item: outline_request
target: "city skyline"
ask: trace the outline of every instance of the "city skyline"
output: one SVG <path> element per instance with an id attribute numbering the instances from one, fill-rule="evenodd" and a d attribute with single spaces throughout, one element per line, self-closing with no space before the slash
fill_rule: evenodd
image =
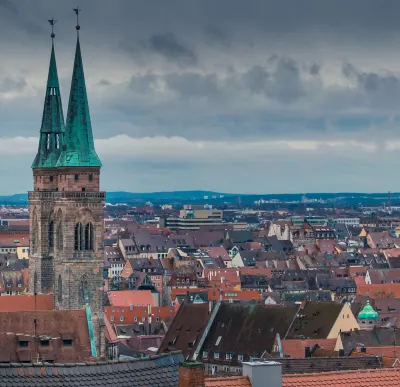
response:
<path id="1" fill-rule="evenodd" d="M 104 165 L 102 184 L 103 190 L 143 192 L 204 189 L 222 192 L 260 193 L 400 191 L 387 172 L 395 165 L 400 144 L 397 112 L 400 100 L 399 60 L 397 47 L 400 36 L 395 16 L 398 3 L 377 12 L 378 5 L 356 1 L 347 6 L 341 1 L 321 7 L 313 1 L 304 1 L 300 7 L 290 0 L 281 3 L 254 1 L 248 6 L 241 2 L 193 2 L 189 5 L 183 1 L 139 3 L 128 1 L 102 2 L 86 0 L 78 5 L 83 10 L 81 22 L 88 93 L 96 148 Z M 50 32 L 46 21 L 53 16 L 57 19 L 55 44 L 65 116 L 72 70 L 75 37 L 73 3 L 68 1 L 56 5 L 49 1 L 39 1 L 30 6 L 23 2 L 2 0 L 0 19 L 6 33 L 0 39 L 0 48 L 3 52 L 0 76 L 0 171 L 3 183 L 0 194 L 22 193 L 31 187 L 31 164 L 36 152 L 49 58 Z"/>

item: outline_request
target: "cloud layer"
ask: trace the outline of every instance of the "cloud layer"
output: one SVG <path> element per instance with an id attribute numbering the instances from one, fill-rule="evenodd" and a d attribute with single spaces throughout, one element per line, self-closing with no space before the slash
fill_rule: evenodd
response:
<path id="1" fill-rule="evenodd" d="M 221 0 L 217 2 L 198 0 L 188 2 L 183 0 L 136 2 L 125 0 L 82 0 L 81 41 L 94 133 L 104 166 L 103 187 L 108 190 L 155 191 L 159 190 L 202 189 L 239 192 L 366 191 L 400 191 L 389 172 L 395 167 L 399 145 L 400 67 L 399 47 L 400 29 L 396 16 L 400 10 L 400 2 L 389 0 L 384 8 L 375 2 L 362 0 L 351 1 L 286 0 L 282 1 L 254 0 L 249 5 L 237 0 Z M 75 40 L 73 1 L 38 0 L 34 5 L 22 0 L 0 0 L 0 24 L 6 33 L 0 34 L 0 48 L 3 54 L 0 64 L 0 170 L 5 184 L 0 193 L 22 192 L 31 188 L 30 164 L 36 151 L 50 50 L 49 28 L 45 21 L 52 16 L 60 20 L 56 26 L 56 51 L 64 110 L 67 106 Z M 18 181 L 9 170 L 9 159 L 18 164 Z"/>

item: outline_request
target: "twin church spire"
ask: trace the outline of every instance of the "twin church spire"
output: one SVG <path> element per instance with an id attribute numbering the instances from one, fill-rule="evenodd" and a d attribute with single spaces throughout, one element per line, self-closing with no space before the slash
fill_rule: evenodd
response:
<path id="1" fill-rule="evenodd" d="M 32 165 L 32 169 L 67 167 L 101 167 L 101 163 L 95 151 L 83 67 L 79 36 L 80 27 L 78 22 L 76 28 L 78 32 L 69 101 L 67 113 L 66 126 L 64 120 L 56 61 L 54 47 L 54 33 L 53 28 L 56 21 L 53 19 L 49 21 L 52 27 L 52 46 L 42 121 L 40 132 L 39 146 L 37 154 Z M 79 14 L 80 9 L 75 9 L 77 18 Z"/>

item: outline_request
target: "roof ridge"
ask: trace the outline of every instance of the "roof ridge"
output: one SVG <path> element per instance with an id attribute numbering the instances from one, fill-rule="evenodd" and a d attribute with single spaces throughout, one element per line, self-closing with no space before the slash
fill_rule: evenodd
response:
<path id="1" fill-rule="evenodd" d="M 170 357 L 172 358 L 176 355 L 182 354 L 182 351 L 170 351 L 169 353 L 150 356 L 149 358 L 143 358 L 112 360 L 102 360 L 81 362 L 61 363 L 50 363 L 45 361 L 41 362 L 33 363 L 20 363 L 16 362 L 4 363 L 0 363 L 0 368 L 8 368 L 47 367 L 81 367 L 92 366 L 111 365 L 116 364 L 137 363 L 141 363 L 150 362 L 158 359 Z M 172 364 L 160 364 L 160 366 L 167 366 Z M 175 364 L 179 364 L 179 361 L 176 361 Z"/>
<path id="2" fill-rule="evenodd" d="M 300 377 L 298 376 L 304 377 L 323 376 L 337 374 L 347 374 L 368 373 L 390 372 L 400 372 L 400 368 L 379 368 L 375 369 L 368 369 L 346 370 L 333 371 L 319 372 L 311 373 L 291 374 L 287 374 L 281 375 L 285 378 Z"/>

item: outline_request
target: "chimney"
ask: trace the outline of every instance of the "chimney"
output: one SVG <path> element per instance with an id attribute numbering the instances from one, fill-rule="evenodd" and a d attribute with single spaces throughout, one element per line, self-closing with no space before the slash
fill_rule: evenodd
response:
<path id="1" fill-rule="evenodd" d="M 270 361 L 257 361 L 253 362 L 242 362 L 243 370 L 243 376 L 247 376 L 249 379 L 252 387 L 265 387 L 267 380 L 268 382 L 268 387 L 282 387 L 282 364 L 278 362 Z"/>
<path id="2" fill-rule="evenodd" d="M 205 387 L 204 376 L 204 364 L 194 361 L 185 361 L 180 364 L 179 371 L 179 378 L 178 387 Z"/>
<path id="3" fill-rule="evenodd" d="M 310 346 L 305 346 L 305 358 L 310 358 L 311 356 L 311 350 Z"/>

